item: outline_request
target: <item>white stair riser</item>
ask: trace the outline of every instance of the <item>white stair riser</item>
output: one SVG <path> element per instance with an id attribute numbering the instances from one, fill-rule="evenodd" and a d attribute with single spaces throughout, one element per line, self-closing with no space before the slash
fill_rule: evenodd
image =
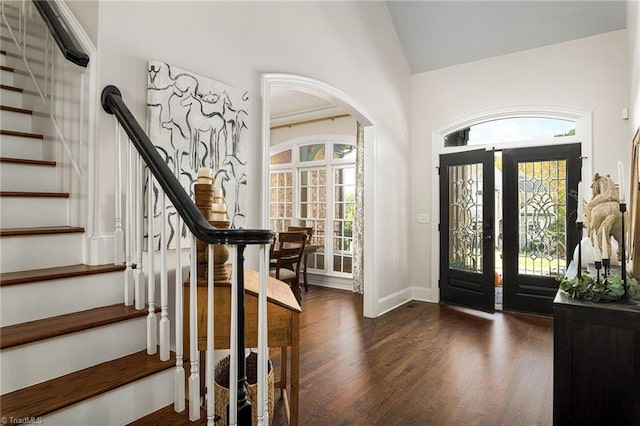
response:
<path id="1" fill-rule="evenodd" d="M 42 139 L 14 136 L 2 135 L 0 138 L 0 156 L 7 157 L 29 159 L 41 160 L 43 151 L 43 141 Z"/>
<path id="2" fill-rule="evenodd" d="M 43 281 L 32 283 L 18 284 L 0 287 L 0 326 L 6 326 L 90 309 L 102 306 L 107 306 L 123 302 L 123 271 L 114 272 Z M 28 310 L 24 304 L 24 300 L 28 301 Z"/>
<path id="3" fill-rule="evenodd" d="M 13 72 L 3 71 L 3 74 L 10 74 L 10 80 L 13 82 L 5 82 L 3 78 L 2 84 L 3 84 L 15 87 L 24 88 L 31 90 L 35 90 L 35 87 L 32 82 L 32 78 L 26 70 L 22 71 L 17 67 L 13 67 L 17 69 Z M 4 101 L 1 103 L 6 104 Z M 9 79 L 9 77 L 6 78 Z"/>
<path id="4" fill-rule="evenodd" d="M 0 118 L 0 127 L 4 130 L 9 130 L 13 131 L 31 133 L 32 131 L 32 117 L 30 114 L 26 114 L 10 111 L 2 111 Z"/>
<path id="5" fill-rule="evenodd" d="M 13 42 L 7 43 L 8 49 L 5 49 L 4 46 L 5 43 L 3 41 L 3 48 L 6 52 L 6 61 L 5 66 L 17 69 L 24 69 L 25 67 L 23 59 L 21 54 L 17 51 L 15 47 L 13 47 Z"/>
<path id="6" fill-rule="evenodd" d="M 0 65 L 6 66 L 6 54 L 0 54 Z"/>
<path id="7" fill-rule="evenodd" d="M 31 236 L 0 237 L 0 251 L 2 255 L 0 259 L 0 272 L 12 272 L 24 270 L 38 269 L 78 264 L 83 263 L 83 233 L 74 233 L 72 234 L 58 234 Z"/>
<path id="8" fill-rule="evenodd" d="M 18 21 L 19 21 L 17 17 L 12 14 L 14 13 L 6 14 L 1 21 L 3 23 L 0 27 L 0 40 L 2 44 L 2 49 L 11 52 L 17 52 L 17 46 L 11 33 L 20 40 L 17 42 L 21 42 L 20 38 L 20 34 Z M 4 18 L 6 17 L 10 25 L 11 31 L 7 28 Z"/>
<path id="9" fill-rule="evenodd" d="M 2 197 L 0 200 L 0 228 L 7 228 L 41 227 L 56 226 L 66 226 L 68 223 L 68 199 L 64 198 L 34 197 Z"/>
<path id="10" fill-rule="evenodd" d="M 11 348 L 5 349 L 0 352 L 1 392 L 3 394 L 104 362 L 109 361 L 142 350 L 146 347 L 146 318 L 143 317 L 107 325 Z"/>
<path id="11" fill-rule="evenodd" d="M 4 191 L 22 191 L 45 192 L 51 192 L 56 191 L 57 187 L 56 180 L 56 167 L 47 165 L 32 165 L 17 163 L 4 162 L 0 164 L 0 188 Z"/>
<path id="12" fill-rule="evenodd" d="M 172 390 L 173 384 L 174 370 L 170 368 L 164 371 L 113 390 L 90 399 L 46 415 L 44 419 L 45 424 L 73 426 L 98 425 L 121 425 L 129 423 L 161 408 L 173 403 L 174 399 Z"/>
<path id="13" fill-rule="evenodd" d="M 14 72 L 9 71 L 5 70 L 0 70 L 0 83 L 11 86 L 14 86 Z"/>
<path id="14" fill-rule="evenodd" d="M 2 89 L 0 93 L 2 97 L 2 104 L 9 106 L 18 107 L 18 108 L 22 107 L 22 99 L 23 95 L 21 93 L 10 90 Z"/>
<path id="15" fill-rule="evenodd" d="M 2 41 L 3 49 L 12 52 L 18 52 L 18 49 L 9 31 L 5 25 L 1 25 L 0 28 L 0 37 L 2 37 Z M 27 45 L 28 47 L 33 46 L 41 48 L 45 46 L 46 35 L 42 33 L 38 35 L 29 33 L 26 37 Z M 10 20 L 11 25 L 14 35 L 18 36 L 17 27 L 17 18 L 12 21 Z M 24 42 L 22 39 L 20 39 L 21 47 Z M 2 23 L 4 24 L 4 20 Z M 3 46 L 7 46 L 6 48 Z"/>
<path id="16" fill-rule="evenodd" d="M 28 93 L 22 93 L 6 89 L 2 89 L 0 95 L 2 100 L 2 104 L 4 105 L 27 109 L 35 111 L 40 111 L 47 112 L 47 107 L 38 95 L 27 92 Z"/>

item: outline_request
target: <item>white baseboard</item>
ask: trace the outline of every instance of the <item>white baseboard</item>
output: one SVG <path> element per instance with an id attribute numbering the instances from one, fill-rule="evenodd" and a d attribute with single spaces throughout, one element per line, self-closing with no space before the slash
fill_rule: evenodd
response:
<path id="1" fill-rule="evenodd" d="M 308 279 L 310 285 L 325 287 L 336 289 L 349 291 L 353 291 L 353 282 L 351 278 L 346 278 L 333 276 L 314 274 L 309 274 Z"/>
<path id="2" fill-rule="evenodd" d="M 439 303 L 439 296 L 436 292 L 435 296 L 431 287 L 413 286 L 401 290 L 378 300 L 377 307 L 377 317 L 378 317 L 396 308 L 413 300 L 418 301 L 432 303 Z M 315 274 L 309 274 L 309 284 L 311 285 L 348 291 L 352 291 L 352 279 L 346 278 Z"/>
<path id="3" fill-rule="evenodd" d="M 433 303 L 438 303 L 438 297 L 434 297 L 432 290 L 432 288 L 424 287 L 412 286 L 410 288 L 412 292 L 412 299 L 418 301 L 428 302 Z"/>
<path id="4" fill-rule="evenodd" d="M 400 306 L 412 300 L 412 292 L 411 288 L 406 288 L 390 295 L 384 297 L 378 300 L 378 317 L 383 315 Z"/>
<path id="5" fill-rule="evenodd" d="M 383 298 L 378 301 L 378 316 L 382 316 L 386 313 L 411 301 L 418 301 L 432 303 L 438 303 L 438 297 L 434 300 L 431 288 L 413 286 L 399 291 Z"/>

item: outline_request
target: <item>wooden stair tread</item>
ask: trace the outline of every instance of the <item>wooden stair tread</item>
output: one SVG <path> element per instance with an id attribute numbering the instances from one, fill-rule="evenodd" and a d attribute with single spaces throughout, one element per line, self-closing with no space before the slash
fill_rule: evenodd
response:
<path id="1" fill-rule="evenodd" d="M 3 111 L 13 112 L 18 113 L 30 115 L 33 115 L 33 111 L 21 108 L 9 106 L 7 105 L 0 105 L 0 110 Z"/>
<path id="2" fill-rule="evenodd" d="M 15 72 L 15 68 L 10 67 L 2 65 L 0 65 L 0 70 L 5 71 L 11 72 Z"/>
<path id="3" fill-rule="evenodd" d="M 63 335 L 140 317 L 148 315 L 146 310 L 137 310 L 132 306 L 126 306 L 121 303 L 109 306 L 94 308 L 87 310 L 13 325 L 0 328 L 0 350 Z"/>
<path id="4" fill-rule="evenodd" d="M 2 406 L 2 417 L 11 418 L 40 417 L 57 410 L 96 396 L 175 366 L 175 354 L 171 353 L 169 361 L 161 362 L 158 355 L 148 356 L 145 349 L 139 352 L 77 371 L 63 376 L 8 393 L 0 396 L 0 402 Z"/>
<path id="5" fill-rule="evenodd" d="M 26 236 L 41 235 L 54 234 L 77 233 L 84 233 L 84 227 L 64 226 L 53 226 L 51 227 L 40 227 L 18 228 L 8 228 L 0 229 L 0 237 L 15 236 Z"/>
<path id="6" fill-rule="evenodd" d="M 54 198 L 69 198 L 69 193 L 61 192 L 41 192 L 19 191 L 0 191 L 0 197 L 31 197 Z"/>
<path id="7" fill-rule="evenodd" d="M 36 139 L 44 139 L 44 136 L 41 134 L 36 134 L 32 133 L 22 132 L 7 130 L 0 130 L 0 135 L 11 136 L 22 137 Z"/>
<path id="8" fill-rule="evenodd" d="M 38 160 L 18 158 L 8 157 L 0 157 L 0 163 L 11 163 L 28 165 L 49 166 L 55 166 L 57 162 L 46 160 Z"/>
<path id="9" fill-rule="evenodd" d="M 127 424 L 127 426 L 174 426 L 197 425 L 206 425 L 207 421 L 206 415 L 206 410 L 200 408 L 200 419 L 196 421 L 189 421 L 189 413 L 188 400 L 186 410 L 180 413 L 175 412 L 173 404 L 166 406 L 135 421 Z"/>
<path id="10" fill-rule="evenodd" d="M 122 271 L 125 269 L 125 265 L 115 265 L 111 264 L 103 265 L 92 265 L 78 264 L 73 265 L 58 267 L 20 271 L 4 273 L 0 273 L 0 286 L 4 286 L 27 283 L 66 278 L 111 272 Z"/>
<path id="11" fill-rule="evenodd" d="M 24 90 L 21 88 L 13 86 L 2 84 L 0 84 L 0 89 L 2 89 L 17 92 L 22 93 Z"/>

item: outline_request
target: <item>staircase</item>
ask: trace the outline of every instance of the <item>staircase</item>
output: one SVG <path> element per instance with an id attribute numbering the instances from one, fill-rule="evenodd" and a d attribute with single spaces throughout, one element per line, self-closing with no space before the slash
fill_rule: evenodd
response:
<path id="1" fill-rule="evenodd" d="M 139 424 L 189 424 L 186 411 L 177 415 L 173 410 L 173 376 L 174 358 L 161 363 L 158 356 L 148 356 L 146 349 L 146 311 L 123 305 L 123 265 L 103 265 L 91 266 L 82 264 L 84 228 L 69 223 L 68 205 L 70 194 L 59 190 L 57 163 L 42 157 L 50 138 L 33 131 L 36 120 L 38 129 L 46 127 L 46 106 L 36 111 L 30 106 L 42 104 L 19 53 L 3 22 L 1 31 L 0 166 L 0 412 L 3 424 L 43 422 L 48 425 L 120 425 L 135 421 Z M 38 40 L 28 39 L 37 48 Z"/>

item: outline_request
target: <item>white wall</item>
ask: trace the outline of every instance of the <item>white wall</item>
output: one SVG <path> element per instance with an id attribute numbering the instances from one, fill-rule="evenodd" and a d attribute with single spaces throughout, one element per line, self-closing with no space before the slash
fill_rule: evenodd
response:
<path id="1" fill-rule="evenodd" d="M 65 3 L 69 8 L 87 34 L 94 45 L 96 44 L 98 35 L 99 9 L 100 5 L 98 1 L 93 0 L 71 1 L 67 0 Z"/>
<path id="2" fill-rule="evenodd" d="M 523 105 L 562 105 L 590 109 L 593 113 L 594 170 L 616 176 L 616 164 L 618 159 L 624 160 L 628 171 L 630 138 L 629 121 L 621 121 L 621 111 L 629 102 L 629 68 L 627 62 L 627 31 L 623 30 L 600 35 L 414 75 L 412 79 L 413 84 L 412 113 L 412 144 L 410 228 L 410 262 L 409 281 L 414 287 L 432 288 L 432 301 L 437 293 L 437 283 L 430 279 L 437 272 L 431 270 L 431 240 L 439 235 L 431 233 L 431 225 L 415 224 L 415 213 L 427 212 L 436 219 L 438 206 L 431 206 L 431 191 L 438 191 L 437 182 L 432 181 L 432 172 L 436 164 L 430 164 L 435 143 L 431 139 L 431 131 L 462 116 L 500 107 Z"/>
<path id="3" fill-rule="evenodd" d="M 308 76 L 332 85 L 356 100 L 377 123 L 377 176 L 379 199 L 374 201 L 375 210 L 367 213 L 367 219 L 379 218 L 384 227 L 375 235 L 371 235 L 385 251 L 374 271 L 381 285 L 379 298 L 398 292 L 407 286 L 408 231 L 405 220 L 409 203 L 409 163 L 410 73 L 385 4 L 381 2 L 109 2 L 100 3 L 98 42 L 100 87 L 115 83 L 121 90 L 125 101 L 141 123 L 145 124 L 146 64 L 148 59 L 157 59 L 246 90 L 250 93 L 249 118 L 249 154 L 248 226 L 257 226 L 260 221 L 260 181 L 260 85 L 262 72 L 284 72 Z M 101 232 L 111 232 L 113 220 L 113 124 L 110 116 L 99 114 L 99 173 L 100 203 L 97 222 Z"/>

